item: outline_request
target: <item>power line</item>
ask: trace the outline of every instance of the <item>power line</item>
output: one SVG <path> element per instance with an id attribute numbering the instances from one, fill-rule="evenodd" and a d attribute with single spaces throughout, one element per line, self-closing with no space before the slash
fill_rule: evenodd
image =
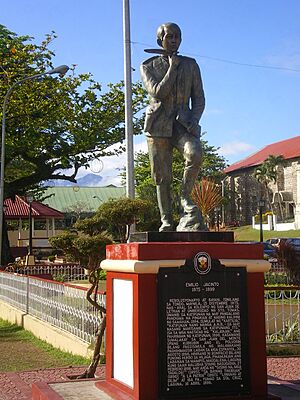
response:
<path id="1" fill-rule="evenodd" d="M 195 57 L 203 58 L 215 61 L 220 62 L 236 65 L 249 67 L 256 68 L 266 69 L 281 70 L 295 72 L 300 72 L 300 69 L 296 69 L 287 67 L 274 66 L 268 65 L 264 65 L 248 63 L 239 62 L 231 60 L 214 57 L 202 55 L 194 53 L 187 53 L 187 55 Z M 132 42 L 132 44 L 136 44 L 146 46 L 148 47 L 152 45 L 150 45 L 145 43 L 137 42 Z"/>

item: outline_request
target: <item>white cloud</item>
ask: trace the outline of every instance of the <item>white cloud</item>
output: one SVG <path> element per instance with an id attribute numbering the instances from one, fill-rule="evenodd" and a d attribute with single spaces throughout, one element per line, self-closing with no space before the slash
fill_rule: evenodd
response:
<path id="1" fill-rule="evenodd" d="M 247 152 L 253 151 L 255 150 L 255 146 L 251 145 L 251 144 L 239 141 L 230 141 L 232 142 L 223 143 L 225 144 L 221 145 L 219 151 L 218 151 L 220 155 L 227 156 L 231 156 L 236 155 Z"/>
<path id="2" fill-rule="evenodd" d="M 88 168 L 82 167 L 78 170 L 76 178 L 81 178 L 90 173 L 97 174 L 101 175 L 102 178 L 101 185 L 104 186 L 111 184 L 118 186 L 121 186 L 121 182 L 120 173 L 126 165 L 126 153 L 122 153 L 122 154 L 114 156 L 110 156 L 100 157 L 103 164 L 103 169 L 98 172 L 96 164 L 96 169 L 92 167 L 93 168 Z M 141 151 L 146 152 L 148 151 L 146 137 L 139 136 L 134 138 L 134 152 L 136 153 Z M 108 151 L 112 151 L 118 148 L 121 145 L 117 144 L 112 146 L 107 149 Z M 67 175 L 71 175 L 74 171 L 72 169 L 61 172 Z"/>

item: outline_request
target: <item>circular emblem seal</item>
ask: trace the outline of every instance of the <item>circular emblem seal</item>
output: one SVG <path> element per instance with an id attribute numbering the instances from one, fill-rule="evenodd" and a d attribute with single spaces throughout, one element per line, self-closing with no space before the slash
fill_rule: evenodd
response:
<path id="1" fill-rule="evenodd" d="M 194 268 L 197 273 L 203 275 L 201 274 L 206 274 L 210 272 L 211 268 L 211 258 L 209 254 L 205 252 L 200 252 L 196 254 L 194 258 Z"/>

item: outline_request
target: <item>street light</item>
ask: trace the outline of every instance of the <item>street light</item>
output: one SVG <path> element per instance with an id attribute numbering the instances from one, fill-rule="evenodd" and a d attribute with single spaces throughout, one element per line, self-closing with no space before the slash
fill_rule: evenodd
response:
<path id="1" fill-rule="evenodd" d="M 0 169 L 1 167 L 0 176 L 0 265 L 2 265 L 2 254 L 3 232 L 3 215 L 4 207 L 3 209 L 4 195 L 4 182 L 5 160 L 5 128 L 6 106 L 8 102 L 9 97 L 13 89 L 18 85 L 24 82 L 29 80 L 36 79 L 45 75 L 49 75 L 58 74 L 62 77 L 70 68 L 66 65 L 62 65 L 58 67 L 45 72 L 26 77 L 16 82 L 8 89 L 4 98 L 2 116 L 2 125 L 1 148 L 1 162 Z"/>

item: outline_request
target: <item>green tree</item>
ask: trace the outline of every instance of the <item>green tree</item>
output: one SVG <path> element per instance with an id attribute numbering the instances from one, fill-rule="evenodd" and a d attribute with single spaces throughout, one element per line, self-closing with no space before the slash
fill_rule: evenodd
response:
<path id="1" fill-rule="evenodd" d="M 17 194 L 22 195 L 39 187 L 43 181 L 59 179 L 76 182 L 76 175 L 79 167 L 87 167 L 90 161 L 106 155 L 118 154 L 124 150 L 121 144 L 125 134 L 124 125 L 124 100 L 123 83 L 109 84 L 107 92 L 102 92 L 101 85 L 93 79 L 90 73 L 76 75 L 74 66 L 65 78 L 46 76 L 40 79 L 27 81 L 16 87 L 12 92 L 7 105 L 6 118 L 5 198 L 13 197 Z M 55 61 L 55 54 L 50 49 L 50 44 L 55 38 L 54 32 L 46 36 L 42 44 L 34 44 L 30 36 L 18 36 L 0 24 L 0 100 L 2 105 L 7 90 L 16 82 L 24 78 L 53 68 Z M 146 95 L 140 83 L 134 83 L 133 88 L 134 133 L 142 132 L 142 116 L 140 112 L 145 106 Z M 117 143 L 121 145 L 114 150 L 109 147 Z M 2 118 L 2 106 L 0 116 Z"/>
<path id="2" fill-rule="evenodd" d="M 107 92 L 101 93 L 101 85 L 93 80 L 91 74 L 81 74 L 77 76 L 74 67 L 72 73 L 63 78 L 44 77 L 38 80 L 28 81 L 17 87 L 12 93 L 7 106 L 5 193 L 6 197 L 22 194 L 46 180 L 61 179 L 76 182 L 76 173 L 81 166 L 88 166 L 89 161 L 102 156 L 122 152 L 122 146 L 113 151 L 108 149 L 111 145 L 121 142 L 124 138 L 124 102 L 123 83 L 109 84 Z M 49 48 L 50 42 L 55 39 L 54 33 L 47 35 L 45 40 L 39 45 L 33 44 L 30 37 L 16 36 L 0 25 L 0 42 L 5 51 L 1 54 L 0 83 L 0 99 L 3 103 L 4 96 L 11 85 L 24 77 L 43 72 L 53 67 L 54 54 Z M 145 93 L 140 83 L 133 84 L 133 114 L 137 113 L 144 107 Z M 142 117 L 136 117 L 134 126 L 135 134 L 142 131 Z M 62 171 L 72 169 L 69 174 Z"/>
<path id="3" fill-rule="evenodd" d="M 270 197 L 269 184 L 272 182 L 277 184 L 278 178 L 278 166 L 284 164 L 284 159 L 282 155 L 277 156 L 269 155 L 262 164 L 255 169 L 254 174 L 255 178 L 261 183 L 263 190 L 261 190 L 261 198 L 263 198 L 263 192 L 264 192 L 271 211 L 273 212 L 273 208 L 272 203 Z M 281 218 L 282 216 L 282 209 L 281 211 Z M 278 189 L 277 185 L 277 192 L 279 192 Z"/>
<path id="4" fill-rule="evenodd" d="M 98 209 L 93 219 L 97 221 L 99 225 L 104 224 L 108 232 L 112 234 L 115 240 L 123 243 L 127 242 L 129 235 L 131 225 L 135 223 L 139 224 L 140 219 L 144 220 L 150 208 L 150 205 L 148 201 L 140 199 L 119 198 L 121 199 L 110 200 L 102 204 Z"/>
<path id="5" fill-rule="evenodd" d="M 63 251 L 67 259 L 70 261 L 80 262 L 80 264 L 91 270 L 98 268 L 100 263 L 105 257 L 105 249 L 106 245 L 112 243 L 112 240 L 110 236 L 104 232 L 97 233 L 96 235 L 92 236 L 85 234 L 79 234 L 79 235 L 66 231 L 58 235 L 50 238 L 49 237 L 49 242 L 54 249 Z"/>
<path id="6" fill-rule="evenodd" d="M 275 172 L 275 181 L 278 197 L 280 217 L 282 221 L 283 219 L 283 215 L 282 204 L 280 200 L 279 192 L 278 179 L 279 178 L 278 173 L 278 168 L 281 166 L 285 165 L 285 160 L 283 156 L 281 155 L 276 156 L 274 155 L 269 155 L 266 161 L 268 163 L 269 167 L 269 169 Z"/>
<path id="7" fill-rule="evenodd" d="M 98 284 L 100 276 L 100 270 L 99 266 L 100 262 L 105 256 L 105 250 L 106 244 L 111 243 L 111 239 L 106 231 L 110 231 L 117 236 L 118 241 L 127 242 L 130 225 L 138 221 L 140 217 L 146 213 L 149 208 L 149 202 L 139 199 L 134 199 L 122 198 L 117 200 L 111 200 L 101 205 L 94 216 L 83 220 L 78 220 L 74 226 L 80 232 L 79 235 L 73 233 L 67 232 L 50 239 L 50 242 L 53 247 L 64 250 L 65 254 L 78 260 L 87 265 L 90 270 L 89 279 L 91 286 L 87 293 L 87 299 L 101 314 L 102 319 L 96 334 L 96 341 L 92 361 L 86 370 L 82 374 L 71 377 L 74 379 L 83 378 L 91 378 L 95 376 L 96 369 L 100 358 L 100 351 L 106 324 L 106 309 L 98 302 L 97 298 Z"/>
<path id="8" fill-rule="evenodd" d="M 65 232 L 49 239 L 49 241 L 53 248 L 63 250 L 66 256 L 71 260 L 78 261 L 89 269 L 89 282 L 91 285 L 87 292 L 87 299 L 98 311 L 101 317 L 101 321 L 97 330 L 94 350 L 92 359 L 90 364 L 82 374 L 70 377 L 74 379 L 79 378 L 94 378 L 97 366 L 99 362 L 101 353 L 100 352 L 103 338 L 106 326 L 106 309 L 98 300 L 98 287 L 100 276 L 100 263 L 105 257 L 105 253 L 106 245 L 112 243 L 111 237 L 100 229 L 94 230 L 93 235 L 89 235 L 84 231 L 78 235 L 70 232 Z"/>

